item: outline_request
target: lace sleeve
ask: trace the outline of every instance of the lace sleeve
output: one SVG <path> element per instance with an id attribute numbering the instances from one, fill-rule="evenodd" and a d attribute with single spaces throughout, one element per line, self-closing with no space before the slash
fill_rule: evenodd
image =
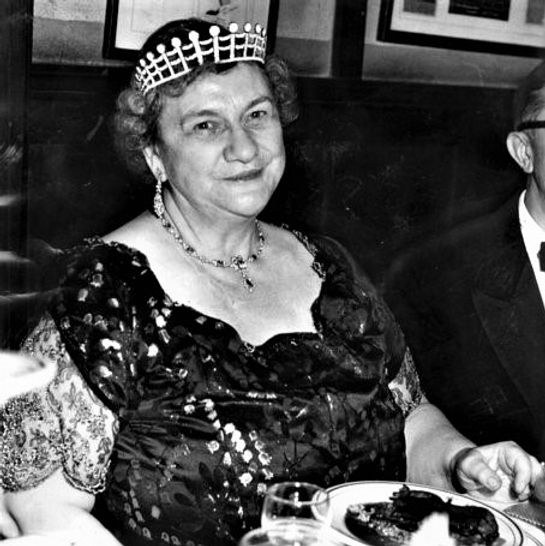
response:
<path id="1" fill-rule="evenodd" d="M 110 457 L 118 425 L 117 417 L 101 403 L 88 387 L 66 351 L 53 321 L 50 317 L 43 318 L 23 345 L 23 351 L 42 359 L 56 359 L 58 368 L 57 376 L 48 387 L 11 399 L 0 411 L 0 486 L 6 490 L 13 491 L 32 488 L 43 481 L 60 468 L 68 482 L 75 487 L 93 494 L 103 490 Z"/>
<path id="2" fill-rule="evenodd" d="M 395 378 L 389 383 L 389 387 L 393 395 L 396 402 L 401 409 L 405 418 L 424 400 L 424 394 L 421 388 L 419 377 L 411 354 L 407 347 L 402 364 Z"/>

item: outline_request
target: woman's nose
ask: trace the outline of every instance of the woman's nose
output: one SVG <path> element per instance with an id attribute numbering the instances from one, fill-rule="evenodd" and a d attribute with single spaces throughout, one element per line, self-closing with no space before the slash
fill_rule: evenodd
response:
<path id="1" fill-rule="evenodd" d="M 254 159 L 257 153 L 257 144 L 253 137 L 253 135 L 243 127 L 233 127 L 230 132 L 229 139 L 225 149 L 225 157 L 227 161 L 239 161 L 245 163 L 247 163 Z"/>

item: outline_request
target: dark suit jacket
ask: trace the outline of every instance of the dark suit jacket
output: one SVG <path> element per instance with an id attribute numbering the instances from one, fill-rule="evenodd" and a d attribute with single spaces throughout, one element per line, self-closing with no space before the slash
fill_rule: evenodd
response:
<path id="1" fill-rule="evenodd" d="M 401 325 L 413 354 L 428 398 L 443 410 L 457 428 L 479 444 L 509 439 L 514 440 L 540 459 L 545 459 L 545 312 L 531 266 L 526 253 L 518 224 L 518 195 L 493 214 L 456 228 L 421 248 L 395 266 L 386 281 L 385 297 Z"/>

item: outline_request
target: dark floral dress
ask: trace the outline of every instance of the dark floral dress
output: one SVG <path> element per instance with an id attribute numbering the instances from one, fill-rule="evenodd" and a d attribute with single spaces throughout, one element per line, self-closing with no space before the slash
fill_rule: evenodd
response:
<path id="1" fill-rule="evenodd" d="M 33 487 L 60 468 L 71 485 L 98 495 L 94 514 L 125 544 L 234 545 L 243 533 L 258 525 L 263 495 L 272 482 L 297 479 L 328 486 L 348 481 L 371 479 L 403 480 L 405 473 L 404 416 L 419 403 L 422 396 L 414 368 L 400 332 L 390 312 L 365 277 L 355 278 L 352 268 L 334 246 L 319 239 L 312 242 L 298 236 L 314 256 L 313 269 L 322 279 L 321 291 L 311 309 L 317 333 L 278 334 L 259 346 L 248 345 L 228 324 L 168 299 L 142 253 L 123 245 L 92 239 L 71 252 L 66 275 L 51 305 L 49 313 L 26 342 L 26 350 L 59 363 L 59 375 L 48 389 L 14 399 L 3 408 L 0 468 L 1 485 L 9 491 Z"/>

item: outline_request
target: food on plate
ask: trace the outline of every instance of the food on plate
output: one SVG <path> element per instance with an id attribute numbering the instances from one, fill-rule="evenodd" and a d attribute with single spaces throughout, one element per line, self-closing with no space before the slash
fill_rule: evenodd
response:
<path id="1" fill-rule="evenodd" d="M 446 513 L 449 518 L 449 532 L 459 546 L 492 546 L 499 537 L 498 525 L 493 514 L 484 507 L 453 505 L 450 499 L 444 502 L 438 495 L 426 491 L 412 490 L 404 484 L 387 502 L 361 503 L 348 505 L 345 521 L 348 530 L 361 539 L 373 545 L 386 546 L 398 546 L 409 542 L 412 534 L 417 530 L 424 519 L 433 513 Z"/>

